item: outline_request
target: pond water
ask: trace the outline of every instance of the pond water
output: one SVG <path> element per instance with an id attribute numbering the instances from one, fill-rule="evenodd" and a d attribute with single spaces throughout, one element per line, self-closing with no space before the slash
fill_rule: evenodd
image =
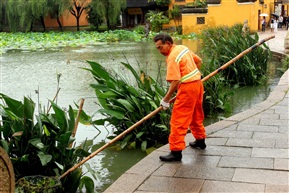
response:
<path id="1" fill-rule="evenodd" d="M 94 91 L 89 85 L 95 82 L 90 72 L 81 68 L 90 68 L 86 60 L 96 61 L 106 67 L 122 73 L 129 78 L 128 72 L 119 64 L 122 62 L 128 62 L 136 69 L 140 68 L 145 70 L 147 74 L 153 77 L 157 76 L 157 65 L 163 64 L 163 73 L 165 70 L 164 57 L 157 52 L 152 42 L 131 42 L 129 43 L 102 43 L 97 45 L 80 48 L 67 48 L 51 52 L 11 52 L 0 55 L 0 92 L 18 100 L 23 100 L 23 96 L 28 96 L 35 102 L 39 101 L 41 105 L 47 107 L 48 99 L 52 100 L 55 96 L 59 86 L 60 91 L 56 100 L 58 105 L 66 108 L 70 105 L 75 108 L 74 103 L 79 103 L 81 97 L 85 99 L 83 109 L 86 113 L 91 114 L 99 109 Z M 89 161 L 94 169 L 98 174 L 98 178 L 95 182 L 96 187 L 96 191 L 102 192 L 104 190 L 123 173 L 145 156 L 143 152 L 134 150 L 116 151 L 111 148 L 107 148 Z M 280 75 L 274 72 L 274 65 L 280 65 L 280 61 L 270 63 L 272 74 L 267 85 L 237 90 L 232 102 L 234 108 L 232 115 L 240 112 L 266 99 L 278 82 Z M 76 136 L 77 144 L 86 139 L 93 139 L 94 143 L 101 146 L 108 142 L 106 138 L 109 133 L 105 128 L 100 128 L 103 131 L 100 133 L 92 127 L 79 124 Z M 185 39 L 182 43 L 195 51 L 197 48 L 197 44 Z M 216 121 L 216 120 L 207 119 L 204 125 L 208 125 Z M 61 74 L 59 83 L 57 80 L 57 74 Z M 36 93 L 35 90 L 39 90 L 39 97 Z"/>

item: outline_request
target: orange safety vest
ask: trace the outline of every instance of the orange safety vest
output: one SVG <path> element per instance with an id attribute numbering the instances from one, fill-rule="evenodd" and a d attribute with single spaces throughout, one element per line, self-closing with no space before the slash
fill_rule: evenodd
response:
<path id="1" fill-rule="evenodd" d="M 201 79 L 201 74 L 196 64 L 196 63 L 200 63 L 201 59 L 186 47 L 181 45 L 176 45 L 174 44 L 171 49 L 171 51 L 169 55 L 166 60 L 167 65 L 167 78 L 166 76 L 167 81 L 171 82 L 173 80 L 180 80 L 181 83 L 185 83 L 190 82 Z"/>

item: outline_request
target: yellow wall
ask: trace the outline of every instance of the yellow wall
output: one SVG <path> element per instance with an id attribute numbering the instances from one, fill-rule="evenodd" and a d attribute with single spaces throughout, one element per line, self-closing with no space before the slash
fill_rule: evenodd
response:
<path id="1" fill-rule="evenodd" d="M 198 33 L 205 28 L 210 27 L 222 26 L 223 25 L 227 26 L 231 26 L 237 23 L 244 23 L 244 20 L 248 20 L 248 24 L 251 32 L 256 31 L 261 28 L 259 13 L 267 13 L 269 16 L 265 18 L 269 24 L 270 13 L 274 12 L 274 0 L 265 0 L 264 4 L 260 4 L 258 0 L 255 2 L 238 3 L 236 0 L 222 0 L 220 4 L 215 5 L 211 4 L 208 5 L 208 13 L 201 14 L 199 13 L 186 13 L 182 14 L 182 26 L 183 34 Z M 205 24 L 197 24 L 197 17 L 205 17 Z M 194 0 L 186 0 L 186 3 L 192 2 Z M 182 5 L 179 2 L 178 5 Z"/>

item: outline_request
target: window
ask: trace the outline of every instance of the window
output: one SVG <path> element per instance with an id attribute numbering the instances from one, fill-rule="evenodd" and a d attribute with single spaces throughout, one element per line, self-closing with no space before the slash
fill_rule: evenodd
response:
<path id="1" fill-rule="evenodd" d="M 205 24 L 205 17 L 197 17 L 197 24 Z"/>

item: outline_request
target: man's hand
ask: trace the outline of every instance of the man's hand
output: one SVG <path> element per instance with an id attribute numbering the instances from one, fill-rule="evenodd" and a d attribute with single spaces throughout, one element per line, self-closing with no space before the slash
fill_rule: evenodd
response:
<path id="1" fill-rule="evenodd" d="M 163 110 L 165 110 L 169 108 L 170 106 L 171 105 L 167 102 L 166 102 L 162 99 L 160 103 L 160 104 L 163 108 Z"/>

